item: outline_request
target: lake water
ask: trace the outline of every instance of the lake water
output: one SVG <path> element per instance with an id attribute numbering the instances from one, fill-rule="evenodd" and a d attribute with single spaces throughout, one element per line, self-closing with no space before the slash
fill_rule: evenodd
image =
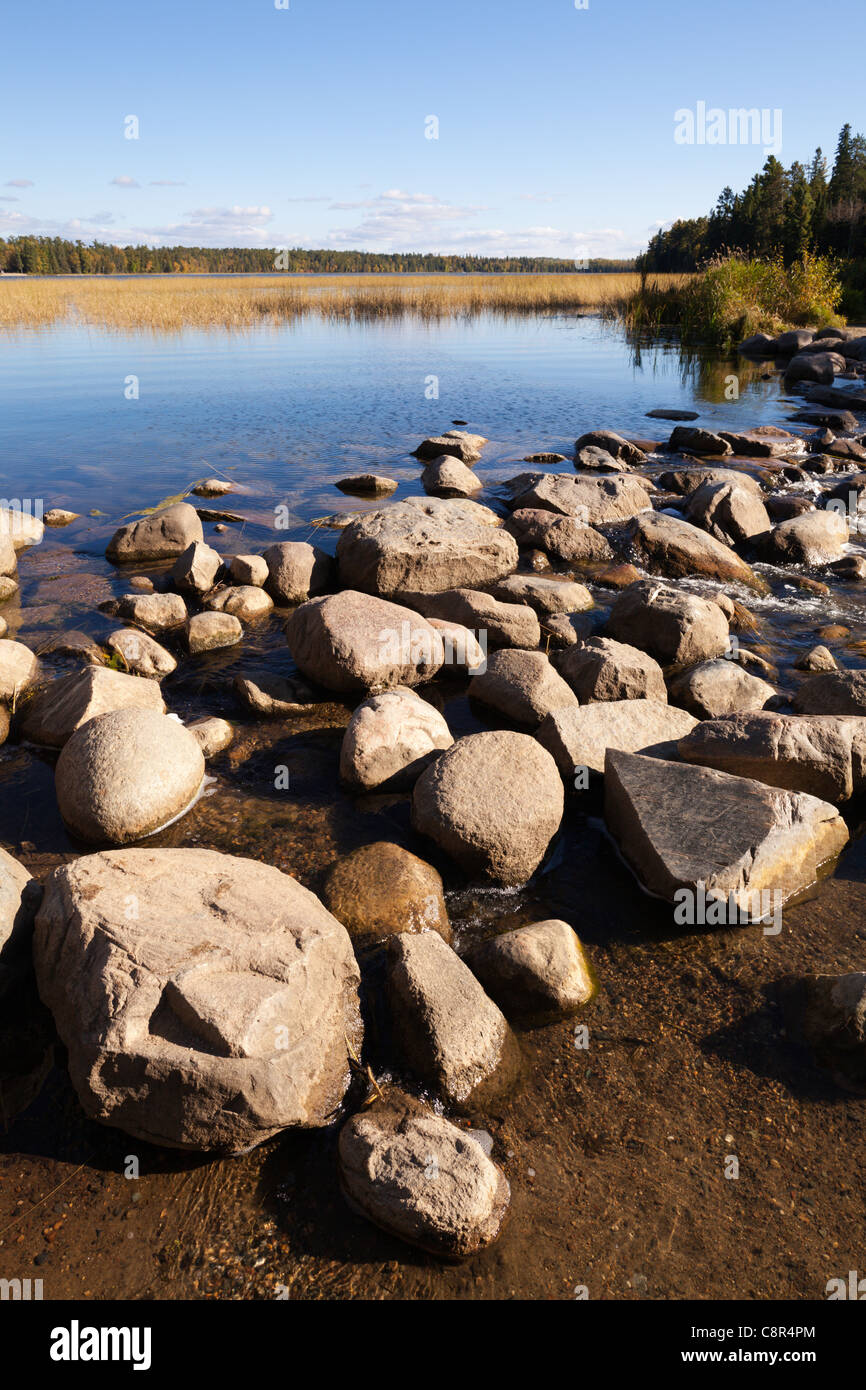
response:
<path id="1" fill-rule="evenodd" d="M 271 1297 L 280 1283 L 295 1297 L 572 1298 L 582 1285 L 595 1297 L 821 1297 L 828 1277 L 858 1267 L 864 1204 L 850 1162 L 861 1142 L 862 1102 L 840 1099 L 787 1035 L 767 987 L 786 973 L 863 968 L 866 859 L 855 809 L 848 812 L 854 839 L 836 872 L 789 910 L 779 939 L 752 930 L 674 931 L 668 910 L 642 895 L 604 837 L 597 799 L 569 812 L 548 870 L 515 894 L 476 889 L 443 864 L 456 944 L 542 917 L 565 917 L 585 940 L 601 985 L 589 1012 L 591 1050 L 576 1049 L 570 1022 L 520 1034 L 527 1072 L 520 1090 L 486 1121 L 514 1194 L 510 1221 L 494 1249 L 456 1268 L 400 1245 L 346 1210 L 335 1185 L 335 1130 L 282 1137 L 237 1160 L 204 1161 L 139 1145 L 141 1180 L 123 1177 L 131 1140 L 85 1120 L 35 996 L 21 996 L 0 1027 L 0 1276 L 44 1276 L 47 1297 Z M 575 437 L 596 426 L 659 442 L 672 426 L 645 417 L 652 407 L 695 408 L 704 426 L 738 429 L 787 422 L 793 408 L 771 366 L 681 354 L 675 343 L 639 344 L 591 317 L 345 327 L 316 322 L 243 334 L 122 335 L 67 328 L 0 338 L 0 493 L 73 509 L 81 518 L 20 557 L 21 596 L 3 607 L 12 634 L 37 649 L 62 626 L 104 638 L 114 625 L 97 607 L 127 586 L 104 556 L 105 542 L 123 517 L 216 472 L 236 485 L 222 506 L 246 519 L 206 538 L 224 553 L 258 549 L 273 538 L 274 506 L 287 501 L 298 523 L 278 538 L 308 538 L 333 550 L 338 532 L 311 528 L 313 518 L 368 506 L 333 487 L 340 476 L 376 469 L 400 480 L 396 497 L 421 492 L 413 447 L 459 420 L 491 439 L 476 470 L 490 505 L 502 506 L 496 484 L 525 468 L 524 455 L 541 450 L 572 456 Z M 433 858 L 410 827 L 407 797 L 352 798 L 338 788 L 339 749 L 349 709 L 335 704 L 294 720 L 258 721 L 239 708 L 231 686 L 234 675 L 292 671 L 279 614 L 247 631 L 241 646 L 184 662 L 162 686 L 168 707 L 183 717 L 222 713 L 236 724 L 235 744 L 211 763 L 212 793 L 149 844 L 207 846 L 272 862 L 315 890 L 330 863 L 357 845 L 385 838 Z M 796 655 L 817 641 L 823 624 L 845 622 L 844 664 L 861 665 L 866 616 L 859 586 L 836 584 L 822 597 L 777 572 L 767 599 L 751 600 L 759 630 L 744 642 L 779 667 L 779 689 L 789 690 Z M 55 807 L 52 754 L 12 741 L 0 748 L 0 842 L 40 877 L 82 849 L 68 838 Z M 491 725 L 453 679 L 424 692 L 445 711 L 455 736 Z M 380 1076 L 396 1061 L 374 1038 L 369 1060 Z M 741 1181 L 723 1181 L 723 1162 L 732 1151 L 741 1159 Z M 275 791 L 274 767 L 289 765 L 290 791 Z M 739 375 L 739 399 L 724 396 L 730 374 Z M 594 586 L 601 615 L 614 595 Z M 130 376 L 138 378 L 138 400 L 123 395 Z"/>

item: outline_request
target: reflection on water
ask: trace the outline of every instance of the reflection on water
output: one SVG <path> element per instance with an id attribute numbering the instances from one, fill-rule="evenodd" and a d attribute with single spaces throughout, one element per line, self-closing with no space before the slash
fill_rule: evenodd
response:
<path id="1" fill-rule="evenodd" d="M 141 1180 L 123 1178 L 130 1140 L 84 1120 L 65 1073 L 62 1050 L 46 1082 L 53 1038 L 34 998 L 23 993 L 0 1035 L 0 1277 L 44 1273 L 52 1297 L 272 1296 L 280 1283 L 295 1297 L 571 1298 L 580 1284 L 594 1297 L 822 1297 L 829 1247 L 840 1270 L 856 1267 L 863 1198 L 850 1179 L 850 1149 L 861 1137 L 857 1104 L 839 1101 L 786 1037 L 765 990 L 783 973 L 863 968 L 864 852 L 855 843 L 836 875 L 788 913 L 779 939 L 749 931 L 674 932 L 662 906 L 643 897 L 600 833 L 596 804 L 567 814 L 558 851 L 532 886 L 514 893 L 480 892 L 442 862 L 457 944 L 540 917 L 565 917 L 586 941 L 602 986 L 589 1011 L 590 1052 L 577 1051 L 568 1022 L 521 1035 L 528 1076 L 503 1113 L 486 1121 L 515 1198 L 500 1244 L 458 1270 L 400 1246 L 345 1210 L 334 1177 L 335 1133 L 288 1135 L 239 1160 L 212 1162 L 141 1146 Z M 539 449 L 571 455 L 576 436 L 598 425 L 650 440 L 666 439 L 670 425 L 645 417 L 652 407 L 696 409 L 704 426 L 738 429 L 785 422 L 790 412 L 771 367 L 681 352 L 674 343 L 647 343 L 585 317 L 337 327 L 315 321 L 252 333 L 120 336 L 70 329 L 0 339 L 0 492 L 78 511 L 81 518 L 20 557 L 21 596 L 2 607 L 11 633 L 37 649 L 63 626 L 103 640 L 113 625 L 96 606 L 127 586 L 104 558 L 106 540 L 122 517 L 218 472 L 236 483 L 228 505 L 246 521 L 205 537 L 223 553 L 257 549 L 273 538 L 274 505 L 287 500 L 298 524 L 282 537 L 308 537 L 332 549 L 337 533 L 312 530 L 313 517 L 377 504 L 344 497 L 332 484 L 347 472 L 386 471 L 400 482 L 396 497 L 419 492 L 416 442 L 460 419 L 492 440 L 475 472 L 492 489 Z M 150 843 L 205 846 L 267 860 L 316 889 L 335 857 L 382 837 L 436 859 L 412 831 L 407 797 L 352 798 L 338 788 L 339 747 L 349 709 L 323 706 L 304 719 L 259 721 L 240 710 L 231 687 L 236 674 L 292 673 L 279 613 L 247 630 L 243 645 L 182 663 L 163 685 L 167 705 L 183 717 L 222 714 L 236 723 L 235 744 L 212 763 L 213 792 Z M 794 661 L 827 623 L 844 624 L 847 665 L 864 664 L 851 644 L 866 637 L 860 587 L 835 584 L 827 596 L 798 590 L 792 574 L 770 573 L 769 596 L 744 595 L 758 629 L 741 640 L 777 667 L 779 689 L 791 689 Z M 0 748 L 0 841 L 40 876 L 78 851 L 61 826 L 53 790 L 53 754 L 10 743 Z M 453 679 L 430 691 L 457 736 L 489 725 Z M 742 1161 L 742 1181 L 722 1181 L 723 1157 L 734 1150 Z M 275 765 L 289 766 L 289 792 L 274 792 Z M 373 1067 L 400 1067 L 371 1039 Z M 612 592 L 591 584 L 602 617 Z M 736 372 L 740 398 L 725 390 Z"/>

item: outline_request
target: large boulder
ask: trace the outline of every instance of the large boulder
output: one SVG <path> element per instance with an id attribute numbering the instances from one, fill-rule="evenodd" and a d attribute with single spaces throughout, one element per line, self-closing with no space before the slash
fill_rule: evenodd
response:
<path id="1" fill-rule="evenodd" d="M 682 452 L 699 456 L 722 457 L 731 455 L 733 451 L 732 447 L 721 435 L 696 426 L 676 426 L 672 432 L 668 444 L 668 449 L 673 452 Z"/>
<path id="2" fill-rule="evenodd" d="M 465 960 L 485 989 L 507 1016 L 534 1023 L 551 1021 L 573 1014 L 591 999 L 595 988 L 592 969 L 580 940 L 568 923 L 553 918 L 499 934 L 470 949 Z"/>
<path id="3" fill-rule="evenodd" d="M 830 802 L 846 801 L 863 790 L 866 783 L 866 716 L 794 715 L 765 711 L 704 720 L 678 743 L 681 759 L 790 790 L 804 792 Z"/>
<path id="4" fill-rule="evenodd" d="M 612 560 L 614 553 L 606 538 L 594 528 L 571 516 L 559 516 L 551 511 L 538 508 L 524 508 L 511 513 L 507 526 L 521 546 L 530 546 L 544 550 L 554 560 L 564 563 L 601 562 Z"/>
<path id="5" fill-rule="evenodd" d="M 359 848 L 340 858 L 327 873 L 322 893 L 325 905 L 346 928 L 356 945 L 366 948 L 399 933 L 437 932 L 446 942 L 451 942 L 451 928 L 445 901 L 442 879 L 434 867 L 395 843 L 380 841 Z"/>
<path id="6" fill-rule="evenodd" d="M 39 988 L 68 1050 L 70 1076 L 87 1115 L 147 1142 L 186 1149 L 231 1153 L 244 1150 L 289 1127 L 321 1127 L 330 1124 L 350 1081 L 347 1044 L 360 1052 L 359 974 L 347 932 L 310 891 L 272 866 L 203 849 L 128 849 L 83 857 L 51 874 L 37 919 L 34 952 Z"/>
<path id="7" fill-rule="evenodd" d="M 267 565 L 268 575 L 266 586 L 272 598 L 280 605 L 293 605 L 324 594 L 333 585 L 334 571 L 334 562 L 331 556 L 317 547 L 305 542 L 287 542 L 272 544 L 263 553 L 263 558 Z"/>
<path id="8" fill-rule="evenodd" d="M 336 549 L 341 586 L 387 597 L 415 592 L 434 593 L 455 587 L 483 587 L 512 572 L 518 564 L 518 547 L 513 537 L 503 529 L 497 514 L 474 502 L 463 499 L 413 498 L 355 518 L 341 533 Z"/>
<path id="9" fill-rule="evenodd" d="M 106 647 L 122 664 L 127 673 L 159 680 L 176 670 L 177 663 L 174 657 L 152 637 L 137 628 L 124 628 L 111 633 L 106 640 Z"/>
<path id="10" fill-rule="evenodd" d="M 834 510 L 814 510 L 792 517 L 775 526 L 766 540 L 765 551 L 767 558 L 777 562 L 798 563 L 813 567 L 826 565 L 843 557 L 848 539 L 848 523 L 844 516 Z"/>
<path id="11" fill-rule="evenodd" d="M 535 726 L 554 710 L 578 706 L 577 698 L 570 687 L 557 672 L 543 652 L 514 649 L 502 649 L 490 655 L 484 672 L 474 676 L 470 682 L 468 692 L 471 697 L 489 705 L 516 722 Z"/>
<path id="12" fill-rule="evenodd" d="M 490 594 L 470 589 L 453 589 L 438 594 L 426 595 L 412 595 L 407 601 L 427 618 L 459 623 L 476 633 L 484 632 L 489 646 L 537 647 L 542 639 L 539 620 L 534 610 L 527 604 L 501 601 Z"/>
<path id="13" fill-rule="evenodd" d="M 761 782 L 682 762 L 664 761 L 610 749 L 605 764 L 605 819 L 623 855 L 649 893 L 672 902 L 679 889 L 697 896 L 702 887 L 709 899 L 727 900 L 738 912 L 758 921 L 766 912 L 767 894 L 781 904 L 816 880 L 820 868 L 839 854 L 849 838 L 845 823 L 832 805 L 809 795 L 766 786 Z"/>
<path id="14" fill-rule="evenodd" d="M 498 1236 L 510 1202 L 509 1181 L 472 1136 L 409 1095 L 390 1087 L 382 1099 L 347 1121 L 339 1138 L 339 1167 L 341 1187 L 350 1205 L 386 1232 L 435 1255 L 453 1260 L 469 1258 L 491 1244 Z"/>
<path id="15" fill-rule="evenodd" d="M 651 507 L 649 493 L 637 477 L 630 475 L 600 476 L 577 476 L 570 474 L 539 475 L 512 500 L 513 509 L 543 509 L 580 519 L 587 525 L 594 526 L 628 520 Z"/>
<path id="16" fill-rule="evenodd" d="M 59 808 L 67 828 L 79 839 L 95 844 L 126 844 L 149 835 L 183 814 L 197 798 L 204 778 L 204 760 L 198 741 L 177 719 L 150 709 L 125 708 L 95 717 L 78 729 L 64 745 L 56 766 L 55 784 Z"/>
<path id="17" fill-rule="evenodd" d="M 414 686 L 432 678 L 444 662 L 444 649 L 441 635 L 413 610 L 358 591 L 347 590 L 330 596 L 310 600 L 295 610 L 285 627 L 288 644 L 297 666 L 309 679 L 336 691 L 380 690 L 400 685 Z"/>
<path id="18" fill-rule="evenodd" d="M 445 719 L 433 706 L 409 689 L 399 688 L 371 696 L 355 710 L 344 735 L 340 754 L 340 776 L 350 788 L 366 791 L 392 791 L 409 789 L 440 751 L 451 746 L 453 739 Z"/>
<path id="19" fill-rule="evenodd" d="M 427 495 L 441 497 L 467 497 L 480 490 L 482 484 L 469 468 L 452 455 L 444 454 L 428 463 L 421 475 L 421 482 Z"/>
<path id="20" fill-rule="evenodd" d="M 771 522 L 759 488 L 750 478 L 747 483 L 739 481 L 741 474 L 734 480 L 720 482 L 706 481 L 692 493 L 687 508 L 689 520 L 706 531 L 717 541 L 727 546 L 739 544 L 764 534 L 770 530 Z"/>
<path id="21" fill-rule="evenodd" d="M 590 637 L 583 642 L 567 649 L 557 660 L 558 670 L 574 691 L 581 704 L 592 701 L 614 701 L 649 699 L 663 703 L 667 702 L 667 691 L 662 670 L 656 661 L 643 650 L 607 637 Z"/>
<path id="22" fill-rule="evenodd" d="M 0 641 L 0 700 L 13 703 L 36 684 L 41 674 L 41 663 L 33 651 L 23 643 L 3 637 Z"/>
<path id="23" fill-rule="evenodd" d="M 866 670 L 847 671 L 827 672 L 814 676 L 805 682 L 794 696 L 793 705 L 797 713 L 815 715 L 866 715 Z"/>
<path id="24" fill-rule="evenodd" d="M 403 933 L 390 937 L 388 945 L 388 997 L 400 1053 L 419 1077 L 432 1086 L 442 1099 L 464 1113 L 476 1112 L 512 1087 L 519 1070 L 519 1047 L 505 1018 L 466 965 L 435 931 L 418 934 Z"/>
<path id="25" fill-rule="evenodd" d="M 253 585 L 234 585 L 216 590 L 208 596 L 205 602 L 209 610 L 235 617 L 241 622 L 251 623 L 267 617 L 273 611 L 274 602 L 269 593 L 259 586 Z"/>
<path id="26" fill-rule="evenodd" d="M 554 712 L 543 721 L 536 733 L 537 739 L 552 755 L 567 787 L 573 787 L 579 768 L 600 774 L 604 771 L 606 751 L 610 748 L 642 753 L 655 758 L 676 758 L 678 741 L 693 729 L 698 721 L 686 711 L 654 699 L 632 698 L 586 704 L 577 709 Z"/>
<path id="27" fill-rule="evenodd" d="M 15 987 L 29 964 L 33 922 L 42 894 L 42 889 L 24 865 L 0 847 L 0 996 Z"/>
<path id="28" fill-rule="evenodd" d="M 847 365 L 845 357 L 835 352 L 817 353 L 798 353 L 790 359 L 784 375 L 784 386 L 787 387 L 799 382 L 808 382 L 832 387 L 835 376 L 845 371 Z"/>
<path id="29" fill-rule="evenodd" d="M 765 585 L 732 549 L 703 530 L 682 519 L 659 512 L 651 512 L 637 518 L 632 538 L 633 545 L 650 570 L 671 577 L 698 575 L 726 582 L 739 582 L 753 589 L 764 589 Z"/>
<path id="30" fill-rule="evenodd" d="M 673 702 L 682 706 L 700 719 L 712 720 L 724 715 L 741 712 L 746 713 L 761 710 L 777 695 L 774 687 L 767 682 L 747 672 L 733 659 L 717 658 L 681 672 L 670 683 L 670 697 Z"/>
<path id="31" fill-rule="evenodd" d="M 655 582 L 641 580 L 620 593 L 614 602 L 606 628 L 607 635 L 646 651 L 662 664 L 687 665 L 722 655 L 728 650 L 729 638 L 728 621 L 718 603 Z"/>
<path id="32" fill-rule="evenodd" d="M 154 711 L 161 714 L 166 710 L 158 684 L 154 680 L 102 667 L 88 666 L 51 682 L 42 688 L 26 708 L 21 731 L 30 742 L 60 749 L 78 729 L 97 716 L 123 709 Z"/>
<path id="33" fill-rule="evenodd" d="M 107 558 L 115 563 L 134 562 L 175 558 L 182 555 L 192 543 L 203 540 L 202 523 L 194 507 L 187 503 L 181 502 L 155 512 L 138 521 L 120 527 L 114 534 L 106 550 Z"/>
<path id="34" fill-rule="evenodd" d="M 594 606 L 592 595 L 584 585 L 564 579 L 555 579 L 532 575 L 515 574 L 499 582 L 493 589 L 494 596 L 505 602 L 526 603 L 542 616 L 560 612 L 570 613 L 586 611 Z"/>
<path id="35" fill-rule="evenodd" d="M 219 553 L 202 541 L 193 541 L 176 560 L 171 571 L 172 579 L 179 589 L 196 594 L 204 593 L 212 588 L 222 564 L 222 558 Z"/>
<path id="36" fill-rule="evenodd" d="M 36 514 L 37 508 L 31 510 L 28 502 L 24 505 L 0 506 L 0 540 L 11 542 L 12 548 L 16 552 L 40 543 L 44 535 L 44 525 L 41 516 Z M 12 574 L 12 569 L 4 569 L 3 573 Z"/>
<path id="37" fill-rule="evenodd" d="M 242 639 L 243 629 L 238 617 L 230 613 L 217 611 L 209 611 L 196 614 L 189 620 L 186 633 L 187 643 L 190 653 L 197 654 L 234 645 Z"/>
<path id="38" fill-rule="evenodd" d="M 149 633 L 154 634 L 177 629 L 185 625 L 188 619 L 188 613 L 184 599 L 177 593 L 145 593 L 124 595 L 117 603 L 115 611 L 117 616 L 142 628 Z"/>
<path id="39" fill-rule="evenodd" d="M 508 885 L 522 884 L 537 870 L 562 819 L 565 798 L 556 765 L 549 753 L 528 735 L 509 731 L 482 732 L 460 739 L 425 771 L 414 787 L 412 817 L 415 828 L 431 838 L 470 874 Z"/>
<path id="40" fill-rule="evenodd" d="M 608 429 L 601 428 L 584 433 L 575 441 L 575 453 L 578 457 L 583 449 L 592 448 L 606 452 L 613 458 L 628 466 L 638 466 L 646 461 L 646 456 L 640 448 L 615 432 Z"/>

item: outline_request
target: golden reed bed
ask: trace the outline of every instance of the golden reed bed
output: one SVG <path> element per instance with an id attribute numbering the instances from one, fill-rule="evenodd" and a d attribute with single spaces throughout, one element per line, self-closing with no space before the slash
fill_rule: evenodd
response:
<path id="1" fill-rule="evenodd" d="M 280 324 L 313 315 L 333 321 L 371 321 L 407 315 L 430 321 L 489 313 L 507 315 L 572 311 L 623 315 L 641 288 L 638 273 L 578 274 L 499 275 L 313 276 L 281 280 L 265 277 L 158 277 L 120 278 L 93 276 L 34 279 L 0 277 L 0 329 L 41 328 L 65 322 L 119 330 L 177 331 L 189 327 L 243 329 L 263 324 Z M 648 286 L 658 290 L 672 289 L 692 278 L 685 275 L 651 275 Z"/>

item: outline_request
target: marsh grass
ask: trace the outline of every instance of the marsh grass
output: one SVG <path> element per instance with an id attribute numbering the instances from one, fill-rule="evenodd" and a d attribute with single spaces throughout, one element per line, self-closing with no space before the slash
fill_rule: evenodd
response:
<path id="1" fill-rule="evenodd" d="M 429 322 L 492 314 L 504 317 L 567 312 L 601 314 L 606 317 L 627 318 L 639 295 L 663 304 L 693 277 L 682 275 L 656 275 L 643 284 L 638 273 L 507 275 L 308 276 L 283 280 L 273 277 L 164 277 L 118 278 L 95 276 L 35 279 L 13 278 L 0 280 L 0 329 L 45 328 L 60 324 L 77 324 L 123 331 L 146 330 L 165 332 L 187 329 L 245 329 L 314 317 L 335 322 L 368 322 L 409 317 Z"/>

